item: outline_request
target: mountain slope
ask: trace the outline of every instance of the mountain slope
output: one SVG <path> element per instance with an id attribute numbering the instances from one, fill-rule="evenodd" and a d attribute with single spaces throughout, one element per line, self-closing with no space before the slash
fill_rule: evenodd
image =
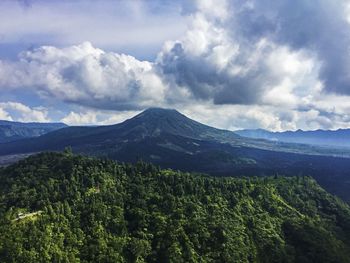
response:
<path id="1" fill-rule="evenodd" d="M 221 141 L 234 139 L 239 137 L 235 133 L 225 130 L 221 130 L 200 123 L 189 118 L 175 110 L 171 109 L 150 108 L 124 123 L 122 127 L 128 131 L 132 130 L 134 131 L 138 130 L 143 132 L 143 136 L 156 136 L 162 133 L 166 133 L 174 135 L 177 135 L 188 138 L 197 139 Z"/>
<path id="2" fill-rule="evenodd" d="M 277 132 L 272 132 L 265 130 L 261 129 L 251 130 L 243 130 L 235 131 L 238 135 L 250 138 L 254 138 L 271 140 L 292 143 L 299 143 L 308 144 L 329 146 L 340 147 L 350 147 L 350 129 L 326 130 L 305 131 L 299 130 L 295 131 Z"/>
<path id="3" fill-rule="evenodd" d="M 320 262 L 350 262 L 350 208 L 320 188 L 315 181 L 308 177 L 268 177 L 251 179 L 219 178 L 162 170 L 142 162 L 134 166 L 76 156 L 66 151 L 66 154 L 46 153 L 31 157 L 0 171 L 0 262 L 194 262 Z"/>
<path id="4" fill-rule="evenodd" d="M 311 175 L 328 191 L 341 197 L 346 201 L 350 201 L 350 181 L 348 173 L 350 169 L 349 159 L 280 152 L 280 145 L 261 140 L 246 139 L 237 135 L 230 131 L 219 130 L 196 122 L 173 110 L 155 109 L 150 109 L 120 124 L 107 126 L 93 127 L 70 127 L 61 129 L 36 138 L 25 139 L 20 141 L 2 144 L 0 148 L 0 155 L 38 152 L 50 150 L 62 150 L 69 145 L 75 152 L 127 162 L 136 162 L 141 159 L 159 165 L 164 168 L 179 169 L 183 171 L 203 172 L 221 176 L 257 176 L 278 174 L 293 175 Z M 285 144 L 287 149 L 289 147 L 293 150 L 299 149 L 299 146 Z M 10 159 L 5 155 L 5 159 Z"/>
<path id="5" fill-rule="evenodd" d="M 119 124 L 106 126 L 92 127 L 69 127 L 52 132 L 39 137 L 5 144 L 0 148 L 0 155 L 42 151 L 43 150 L 63 150 L 66 146 L 70 146 L 78 151 L 83 152 L 95 152 L 99 149 L 111 150 L 119 148 L 125 144 L 131 142 L 137 142 L 149 138 L 160 137 L 164 134 L 175 136 L 180 136 L 187 139 L 208 140 L 218 142 L 232 142 L 239 140 L 239 136 L 230 131 L 222 130 L 207 126 L 190 119 L 174 110 L 151 108 L 134 117 Z"/>
<path id="6" fill-rule="evenodd" d="M 8 121 L 0 120 L 0 143 L 9 142 L 19 140 L 24 138 L 37 137 L 39 136 L 55 130 L 60 129 L 68 126 L 62 123 L 25 123 Z"/>

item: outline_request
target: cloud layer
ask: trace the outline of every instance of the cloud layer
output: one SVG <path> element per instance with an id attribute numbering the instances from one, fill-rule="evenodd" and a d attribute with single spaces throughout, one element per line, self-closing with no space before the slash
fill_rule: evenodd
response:
<path id="1" fill-rule="evenodd" d="M 0 60 L 0 89 L 30 90 L 44 100 L 49 98 L 78 107 L 62 119 L 69 123 L 109 123 L 114 120 L 120 120 L 142 109 L 153 106 L 178 108 L 191 116 L 213 125 L 232 129 L 245 127 L 250 128 L 260 127 L 275 130 L 295 129 L 340 128 L 349 127 L 350 93 L 350 46 L 349 3 L 339 0 L 296 1 L 248 0 L 207 0 L 188 3 L 183 1 L 179 13 L 187 23 L 187 30 L 182 36 L 165 42 L 154 61 L 142 61 L 130 55 L 105 51 L 87 42 L 64 47 L 45 46 L 21 52 L 17 60 Z M 154 12 L 158 18 L 170 4 L 157 5 L 155 0 L 147 12 Z M 158 33 L 143 37 L 147 41 Z M 5 108 L 0 114 L 8 119 Z M 159 25 L 162 31 L 167 27 Z"/>
<path id="2" fill-rule="evenodd" d="M 55 0 L 46 1 L 40 0 L 1 0 L 0 5 L 0 44 L 8 44 L 15 45 L 19 43 L 29 46 L 41 44 L 51 44 L 61 46 L 66 46 L 89 41 L 95 45 L 108 50 L 122 50 L 126 52 L 130 52 L 143 57 L 154 57 L 165 40 L 179 37 L 185 30 L 185 22 L 181 16 L 181 2 L 157 0 L 142 1 L 86 0 L 65 1 Z"/>

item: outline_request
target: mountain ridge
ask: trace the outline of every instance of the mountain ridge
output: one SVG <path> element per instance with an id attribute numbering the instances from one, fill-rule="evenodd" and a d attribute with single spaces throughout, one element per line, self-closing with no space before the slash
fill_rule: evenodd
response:
<path id="1" fill-rule="evenodd" d="M 26 138 L 37 137 L 52 131 L 66 127 L 68 127 L 66 124 L 58 122 L 49 123 L 33 122 L 16 122 L 4 120 L 0 120 L 0 143 L 4 143 L 9 142 L 20 140 Z"/>

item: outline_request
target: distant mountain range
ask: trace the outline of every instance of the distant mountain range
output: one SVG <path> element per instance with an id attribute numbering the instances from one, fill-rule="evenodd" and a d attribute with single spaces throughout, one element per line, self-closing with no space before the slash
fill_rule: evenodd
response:
<path id="1" fill-rule="evenodd" d="M 292 143 L 297 143 L 317 145 L 323 146 L 344 147 L 350 147 L 350 129 L 326 130 L 305 131 L 301 130 L 294 131 L 276 132 L 272 132 L 262 129 L 248 129 L 242 130 L 235 131 L 235 133 L 245 137 L 259 139 L 264 139 L 283 142 Z"/>
<path id="2" fill-rule="evenodd" d="M 28 123 L 16 122 L 0 120 L 0 143 L 16 141 L 25 138 L 37 137 L 46 133 L 68 126 L 62 123 L 35 123 L 37 122 Z"/>
<path id="3" fill-rule="evenodd" d="M 164 168 L 171 168 L 185 171 L 202 172 L 220 176 L 255 176 L 276 174 L 291 175 L 312 175 L 324 187 L 329 191 L 350 201 L 350 178 L 348 174 L 350 167 L 349 159 L 315 155 L 310 154 L 330 154 L 330 150 L 316 147 L 257 139 L 244 138 L 231 131 L 217 129 L 192 120 L 175 110 L 151 108 L 130 119 L 115 125 L 92 127 L 68 127 L 53 131 L 38 137 L 0 144 L 0 156 L 14 155 L 53 150 L 60 151 L 67 147 L 71 147 L 73 152 L 128 162 L 135 162 L 141 159 L 159 165 Z"/>

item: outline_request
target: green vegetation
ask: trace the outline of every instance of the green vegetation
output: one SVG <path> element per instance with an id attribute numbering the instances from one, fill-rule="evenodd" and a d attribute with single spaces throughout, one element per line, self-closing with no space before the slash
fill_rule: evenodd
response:
<path id="1" fill-rule="evenodd" d="M 16 164 L 0 170 L 0 262 L 270 262 L 350 262 L 350 207 L 326 192 L 310 177 L 301 177 L 227 178 L 217 178 L 165 170 L 142 162 L 135 165 L 120 164 L 107 160 L 100 160 L 73 155 L 69 150 L 64 153 L 45 153 L 33 156 Z"/>

